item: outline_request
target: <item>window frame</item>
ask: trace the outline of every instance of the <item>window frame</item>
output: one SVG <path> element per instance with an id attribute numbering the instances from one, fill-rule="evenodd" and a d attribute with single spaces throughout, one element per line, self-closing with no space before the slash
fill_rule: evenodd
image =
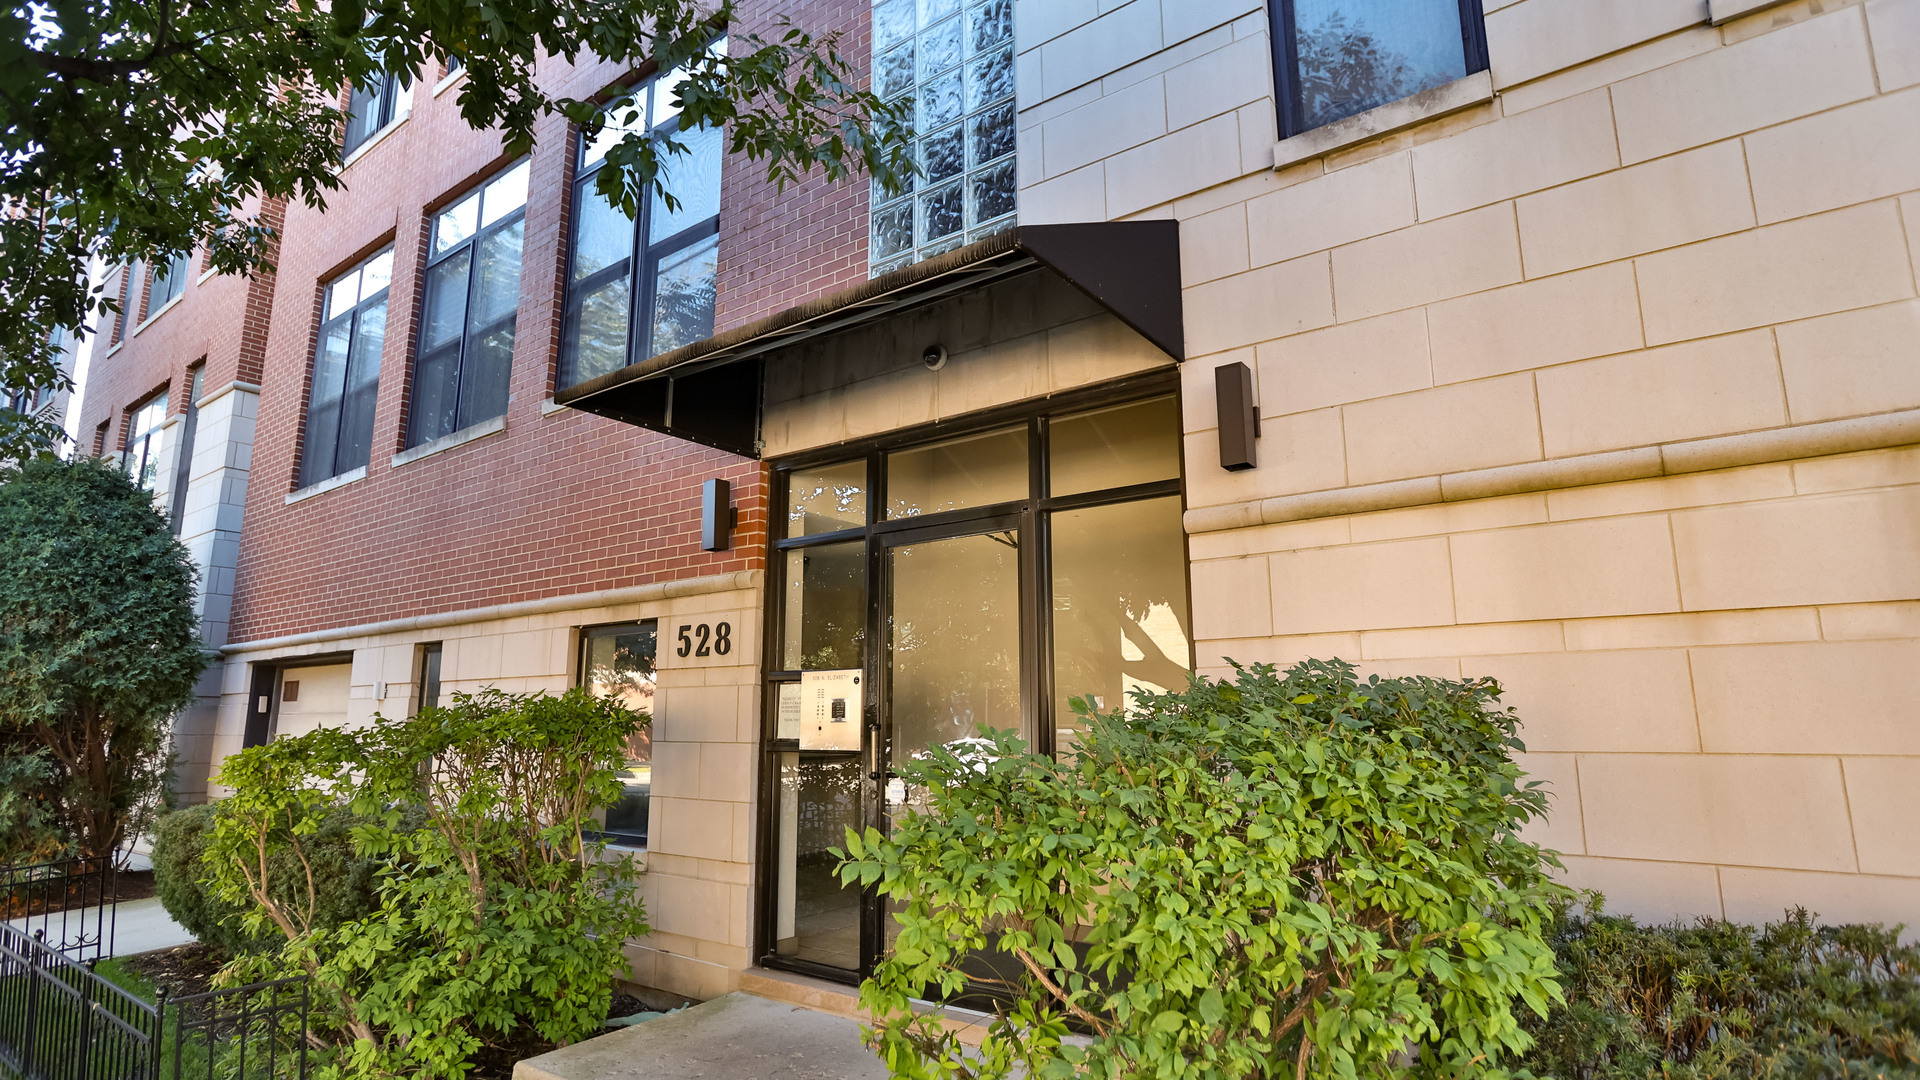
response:
<path id="1" fill-rule="evenodd" d="M 171 257 L 164 268 L 157 268 L 151 273 L 152 284 L 147 291 L 146 311 L 142 321 L 150 320 L 169 304 L 184 294 L 187 280 L 191 275 L 192 253 L 188 252 Z M 164 294 L 159 291 L 164 282 L 166 289 Z"/>
<path id="2" fill-rule="evenodd" d="M 1279 138 L 1283 140 L 1341 121 L 1337 120 L 1318 125 L 1308 125 L 1303 115 L 1297 82 L 1298 58 L 1295 23 L 1295 0 L 1267 0 L 1276 101 L 1276 118 Z M 1458 6 L 1465 71 L 1462 78 L 1487 70 L 1489 63 L 1482 0 L 1455 0 Z M 1391 103 L 1383 102 L 1377 108 Z"/>
<path id="3" fill-rule="evenodd" d="M 872 742 L 891 739 L 893 719 L 883 691 L 886 621 L 892 608 L 883 571 L 889 545 L 944 537 L 985 527 L 1013 529 L 1032 547 L 1020 560 L 1022 724 L 1034 753 L 1056 752 L 1052 534 L 1055 513 L 1173 498 L 1185 509 L 1186 473 L 1183 440 L 1178 475 L 1172 478 L 1057 495 L 1051 493 L 1051 423 L 1087 413 L 1171 396 L 1179 410 L 1179 373 L 1163 369 L 885 435 L 805 451 L 770 463 L 768 560 L 762 608 L 760 771 L 756 816 L 760 900 L 752 939 L 756 964 L 833 979 L 845 979 L 847 972 L 778 953 L 775 944 L 777 809 L 780 755 L 807 753 L 858 760 L 861 775 L 878 780 Z M 860 668 L 874 690 L 866 699 L 871 740 L 858 752 L 803 751 L 796 740 L 778 738 L 781 686 L 799 684 L 803 670 L 783 668 L 786 551 L 850 542 L 865 543 L 866 618 Z M 887 455 L 1024 424 L 1028 433 L 1029 474 L 1026 494 L 1008 501 L 934 513 L 888 518 Z M 865 461 L 866 523 L 834 531 L 788 536 L 788 476 L 793 470 Z M 1192 627 L 1191 551 L 1183 528 L 1181 570 L 1186 589 L 1187 669 L 1195 670 L 1198 650 Z M 859 977 L 871 974 L 868 945 L 877 938 L 878 926 L 863 926 Z M 877 827 L 877 802 L 859 809 L 862 825 Z"/>
<path id="4" fill-rule="evenodd" d="M 629 283 L 625 356 L 627 366 L 658 354 L 653 350 L 653 311 L 659 265 L 665 260 L 719 234 L 720 200 L 716 200 L 714 214 L 660 241 L 649 244 L 654 198 L 643 198 L 632 221 L 632 240 L 627 257 L 576 281 L 573 263 L 580 249 L 580 230 L 587 217 L 582 211 L 587 199 L 597 197 L 594 185 L 605 164 L 605 158 L 589 163 L 586 159 L 594 141 L 577 125 L 574 132 L 575 171 L 563 282 L 562 333 L 555 389 L 564 389 L 589 380 L 576 376 L 579 320 L 584 298 L 624 276 Z M 603 107 L 603 114 L 646 94 L 641 106 L 643 118 L 650 119 L 655 111 L 655 94 L 665 88 L 675 72 L 664 72 L 637 83 L 631 91 Z M 662 140 L 682 133 L 679 113 L 647 129 L 648 139 Z M 720 147 L 720 167 L 724 173 L 726 149 L 724 140 Z M 668 167 L 678 155 L 667 155 Z M 724 186 L 724 174 L 718 180 Z"/>
<path id="5" fill-rule="evenodd" d="M 518 350 L 517 320 L 521 298 L 517 290 L 513 307 L 507 314 L 484 326 L 474 327 L 470 319 L 479 275 L 476 265 L 482 242 L 524 220 L 532 187 L 513 211 L 484 226 L 487 188 L 523 165 L 530 169 L 530 157 L 522 156 L 513 160 L 428 214 L 426 257 L 420 268 L 419 301 L 415 311 L 414 345 L 408 371 L 408 404 L 405 428 L 405 446 L 409 449 L 452 435 L 505 414 L 508 394 L 503 394 L 501 411 L 486 417 L 464 417 L 461 411 L 461 389 L 466 383 L 472 343 L 511 325 L 515 327 L 514 351 Z M 453 426 L 447 431 L 424 437 L 420 433 L 422 389 L 421 367 L 428 354 L 427 330 L 434 269 L 465 252 L 467 256 L 466 290 L 451 389 L 454 400 Z M 441 217 L 470 198 L 475 198 L 475 232 L 435 254 L 433 250 Z M 516 290 L 524 288 L 526 238 L 523 227 Z M 510 354 L 505 377 L 510 392 L 513 359 Z M 444 343 L 432 351 L 436 352 L 448 348 Z"/>
<path id="6" fill-rule="evenodd" d="M 140 285 L 145 274 L 144 261 L 136 258 L 127 263 L 123 271 L 120 308 L 115 321 L 112 344 L 116 346 L 126 339 L 128 329 L 138 323 L 136 307 L 141 301 L 143 291 Z"/>
<path id="7" fill-rule="evenodd" d="M 408 114 L 400 110 L 401 91 L 409 87 L 410 83 L 403 85 L 401 74 L 383 71 L 377 79 L 377 92 L 358 86 L 349 86 L 344 129 L 342 135 L 342 159 L 349 158 L 360 149 L 372 142 L 379 133 Z M 356 97 L 363 94 L 373 98 L 378 115 L 378 122 L 368 126 L 358 139 L 354 138 L 356 114 L 353 107 Z"/>
<path id="8" fill-rule="evenodd" d="M 623 634 L 651 631 L 654 652 L 651 661 L 653 682 L 657 694 L 659 667 L 659 617 L 647 617 L 612 623 L 596 624 L 580 627 L 578 633 L 575 679 L 576 684 L 592 692 L 588 672 L 590 651 L 594 640 L 619 636 Z M 624 847 L 648 848 L 651 827 L 651 770 L 653 763 L 651 732 L 649 728 L 648 737 L 648 830 L 636 834 L 630 831 L 615 832 L 605 829 L 605 813 L 599 815 L 602 829 L 595 835 Z"/>
<path id="9" fill-rule="evenodd" d="M 154 492 L 153 484 L 159 479 L 158 438 L 167 420 L 168 392 L 164 388 L 144 399 L 128 410 L 122 455 L 123 466 L 136 485 L 149 492 Z M 150 427 L 143 429 L 138 425 L 141 414 L 158 405 L 157 418 Z M 139 467 L 135 468 L 136 443 L 138 443 Z M 147 479 L 146 473 L 150 467 L 154 473 L 151 481 Z"/>
<path id="10" fill-rule="evenodd" d="M 299 486 L 305 487 L 333 478 L 370 463 L 372 439 L 369 437 L 369 462 L 340 468 L 341 433 L 345 430 L 348 417 L 346 399 L 353 386 L 359 357 L 354 350 L 358 342 L 362 316 L 378 304 L 387 308 L 387 319 L 391 319 L 391 264 L 394 248 L 389 244 L 348 269 L 319 284 L 320 324 L 309 361 L 307 390 L 303 404 L 303 427 L 300 451 Z M 314 469 L 314 395 L 321 353 L 326 347 L 330 330 L 343 321 L 347 322 L 347 356 L 343 371 L 339 407 L 334 419 L 333 457 L 324 476 Z M 354 304 L 344 313 L 333 312 L 330 307 L 333 288 L 348 277 L 360 275 L 383 256 L 389 259 L 388 283 L 371 295 L 358 295 Z M 383 327 L 380 350 L 372 358 L 374 369 L 368 424 L 371 429 L 372 414 L 377 408 L 378 385 L 385 344 L 385 331 Z"/>

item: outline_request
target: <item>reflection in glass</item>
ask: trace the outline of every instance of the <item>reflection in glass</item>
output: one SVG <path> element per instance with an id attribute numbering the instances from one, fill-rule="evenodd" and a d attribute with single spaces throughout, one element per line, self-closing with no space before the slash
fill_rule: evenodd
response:
<path id="1" fill-rule="evenodd" d="M 861 667 L 866 625 L 865 545 L 861 540 L 792 550 L 786 553 L 785 601 L 783 615 L 783 670 L 833 670 Z"/>
<path id="2" fill-rule="evenodd" d="M 1403 0 L 1390 4 L 1352 0 L 1295 0 L 1293 7 L 1297 63 L 1294 92 L 1300 118 L 1307 128 L 1316 127 L 1460 78 L 1467 74 L 1458 0 Z"/>
<path id="3" fill-rule="evenodd" d="M 795 469 L 788 474 L 787 537 L 796 537 L 819 534 L 864 525 L 866 521 L 866 461 L 857 460 L 827 466 Z"/>
<path id="4" fill-rule="evenodd" d="M 663 180 L 678 202 L 677 209 L 669 209 L 661 192 L 656 187 L 651 196 L 649 243 L 656 243 L 674 236 L 691 226 L 705 221 L 718 213 L 721 186 L 720 177 L 724 145 L 723 131 L 715 126 L 674 133 L 673 139 L 688 148 L 685 154 L 661 153 Z"/>
<path id="5" fill-rule="evenodd" d="M 1177 478 L 1180 464 L 1180 422 L 1177 404 L 1173 396 L 1054 420 L 1050 429 L 1050 473 L 1051 495 L 1059 496 Z"/>
<path id="6" fill-rule="evenodd" d="M 661 258 L 655 278 L 651 347 L 653 356 L 711 337 L 714 317 L 718 234 Z"/>
<path id="7" fill-rule="evenodd" d="M 591 187 L 585 187 L 579 203 L 573 259 L 572 279 L 578 281 L 622 262 L 630 256 L 633 243 L 633 224 L 623 211 Z"/>
<path id="8" fill-rule="evenodd" d="M 615 698 L 632 711 L 652 714 L 655 689 L 656 623 L 650 622 L 590 630 L 585 633 L 582 682 L 595 696 Z M 647 839 L 651 778 L 651 730 L 642 728 L 629 739 L 622 800 L 606 810 L 605 830 L 622 839 L 643 844 Z"/>
<path id="9" fill-rule="evenodd" d="M 473 236 L 477 232 L 480 195 L 476 193 L 469 196 L 437 217 L 434 232 L 434 253 L 438 254 Z"/>
<path id="10" fill-rule="evenodd" d="M 1057 747 L 1067 750 L 1080 723 L 1068 702 L 1075 697 L 1089 697 L 1095 708 L 1111 710 L 1126 703 L 1129 690 L 1162 690 L 1183 687 L 1191 658 L 1180 499 L 1168 497 L 1052 514 L 1054 719 Z"/>
<path id="11" fill-rule="evenodd" d="M 894 519 L 1019 500 L 1028 494 L 1028 430 L 1024 426 L 888 454 L 886 461 L 887 475 L 888 517 Z"/>
<path id="12" fill-rule="evenodd" d="M 896 764 L 914 759 L 930 745 L 962 749 L 985 728 L 1022 729 L 1020 682 L 1019 538 L 1012 530 L 900 546 L 891 549 L 892 607 L 888 636 L 892 733 L 889 759 Z M 889 790 L 889 814 L 911 803 L 911 793 Z"/>
<path id="13" fill-rule="evenodd" d="M 823 759 L 792 753 L 775 754 L 778 783 L 775 921 L 775 952 L 782 956 L 849 970 L 859 968 L 860 890 L 842 886 L 834 870 L 837 861 L 828 850 L 844 844 L 846 828 L 859 828 L 862 775 L 858 756 L 847 756 Z"/>
<path id="14" fill-rule="evenodd" d="M 627 357 L 630 281 L 627 276 L 618 276 L 582 298 L 573 330 L 572 350 L 575 368 L 568 383 L 586 381 L 625 366 Z"/>
<path id="15" fill-rule="evenodd" d="M 483 199 L 481 227 L 489 226 L 525 205 L 528 189 L 530 162 L 524 160 L 509 171 L 490 182 L 483 191 Z"/>

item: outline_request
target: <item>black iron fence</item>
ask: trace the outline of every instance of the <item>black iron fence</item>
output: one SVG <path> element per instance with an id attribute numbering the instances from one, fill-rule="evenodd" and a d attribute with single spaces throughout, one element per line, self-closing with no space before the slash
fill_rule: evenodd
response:
<path id="1" fill-rule="evenodd" d="M 212 991 L 163 1002 L 164 1053 L 160 1073 L 162 1080 L 301 1080 L 307 1072 L 309 979 L 298 977 Z"/>
<path id="2" fill-rule="evenodd" d="M 77 961 L 45 941 L 42 930 L 29 934 L 10 924 L 0 924 L 0 1073 L 33 1080 L 151 1080 L 160 1047 L 161 1010 L 96 973 L 91 965 Z"/>
<path id="3" fill-rule="evenodd" d="M 107 869 L 107 904 L 90 903 L 90 918 L 28 926 L 20 919 L 0 920 L 0 1080 L 303 1080 L 306 1075 L 310 997 L 308 979 L 292 978 L 169 998 L 164 987 L 153 1002 L 102 974 L 97 961 L 112 950 L 111 869 Z M 26 875 L 19 879 L 53 890 L 62 875 Z M 48 928 L 65 931 L 59 938 L 49 934 Z"/>
<path id="4" fill-rule="evenodd" d="M 39 864 L 0 866 L 0 921 L 29 936 L 39 933 L 46 944 L 75 961 L 95 960 L 111 954 L 114 931 L 116 884 L 114 859 L 75 858 Z"/>

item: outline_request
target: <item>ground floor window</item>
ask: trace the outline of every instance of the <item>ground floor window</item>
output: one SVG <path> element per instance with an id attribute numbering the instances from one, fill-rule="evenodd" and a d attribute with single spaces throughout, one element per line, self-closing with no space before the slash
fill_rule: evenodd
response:
<path id="1" fill-rule="evenodd" d="M 1072 700 L 1112 710 L 1132 691 L 1181 687 L 1192 662 L 1182 513 L 1179 406 L 1168 380 L 1157 378 L 964 425 L 946 425 L 894 441 L 776 467 L 771 599 L 775 642 L 768 653 L 769 890 L 763 954 L 772 963 L 845 975 L 864 973 L 884 947 L 892 923 L 875 904 L 836 882 L 828 849 L 843 842 L 845 827 L 883 827 L 917 801 L 891 767 L 938 745 L 963 745 L 988 729 L 1015 729 L 1041 752 L 1070 752 L 1080 724 Z"/>
<path id="2" fill-rule="evenodd" d="M 636 622 L 583 629 L 579 681 L 597 695 L 617 698 L 630 709 L 652 715 L 656 680 L 657 620 Z M 605 812 L 604 830 L 614 841 L 643 847 L 647 841 L 651 784 L 651 731 L 638 731 L 629 742 L 624 794 L 620 801 Z"/>

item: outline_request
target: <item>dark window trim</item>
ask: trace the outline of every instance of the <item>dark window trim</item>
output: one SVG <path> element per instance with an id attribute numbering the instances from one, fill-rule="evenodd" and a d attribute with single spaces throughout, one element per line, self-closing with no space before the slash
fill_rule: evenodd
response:
<path id="1" fill-rule="evenodd" d="M 182 295 L 192 271 L 192 252 L 172 256 L 165 266 L 156 268 L 153 273 L 153 287 L 149 290 L 146 317 L 151 318 L 167 305 Z"/>
<path id="2" fill-rule="evenodd" d="M 181 533 L 197 432 L 198 412 L 197 401 L 202 394 L 205 362 L 201 361 L 190 367 L 188 375 L 180 451 L 177 455 L 171 503 L 170 524 L 175 537 Z"/>
<path id="3" fill-rule="evenodd" d="M 443 685 L 444 642 L 439 641 L 420 643 L 417 648 L 415 683 L 413 689 L 412 713 L 439 706 Z"/>
<path id="4" fill-rule="evenodd" d="M 564 268 L 563 334 L 555 389 L 564 389 L 586 380 L 574 377 L 579 313 L 585 297 L 609 282 L 624 276 L 630 281 L 626 355 L 629 364 L 656 355 L 652 347 L 652 313 L 658 265 L 667 258 L 719 233 L 719 212 L 660 241 L 648 244 L 653 198 L 642 199 L 633 220 L 633 242 L 628 257 L 576 282 L 572 277 L 573 257 L 579 246 L 579 229 L 584 219 L 581 208 L 594 194 L 594 183 L 604 164 L 604 159 L 589 166 L 583 161 L 591 142 L 576 125 L 574 143 L 576 173 L 573 184 L 567 259 Z M 608 109 L 644 93 L 643 114 L 652 115 L 652 96 L 663 73 L 657 73 L 637 83 L 628 93 L 608 104 Z M 648 131 L 649 139 L 665 139 L 681 133 L 679 113 Z M 723 170 L 726 155 L 724 142 L 720 150 Z"/>
<path id="5" fill-rule="evenodd" d="M 326 346 L 329 329 L 347 320 L 347 356 L 340 407 L 335 417 L 334 456 L 322 476 L 311 462 L 312 430 L 303 427 L 301 440 L 299 487 L 308 486 L 363 466 L 367 461 L 340 468 L 340 436 L 347 422 L 346 394 L 353 384 L 355 353 L 361 316 L 376 303 L 387 304 L 391 293 L 391 280 L 373 296 L 362 296 L 345 314 L 329 311 L 331 286 L 350 274 L 359 274 L 378 257 L 393 250 L 393 244 L 387 244 L 369 256 L 319 285 L 319 308 L 323 317 L 309 360 L 307 392 L 302 407 L 302 415 L 308 425 L 312 423 L 314 381 L 321 352 Z M 372 407 L 377 410 L 378 378 L 377 374 L 373 390 L 376 401 Z M 383 357 L 376 356 L 372 358 L 377 366 Z M 381 353 L 384 353 L 385 337 L 383 330 Z"/>
<path id="6" fill-rule="evenodd" d="M 623 632 L 641 631 L 651 626 L 653 633 L 654 649 L 653 668 L 656 692 L 658 688 L 660 637 L 660 619 L 657 615 L 609 623 L 587 625 L 578 628 L 576 647 L 575 684 L 584 687 L 588 685 L 587 670 L 591 642 L 598 638 L 619 636 Z M 643 833 L 599 831 L 594 836 L 625 846 L 645 848 L 649 845 L 650 830 Z M 651 769 L 652 759 L 650 754 L 648 764 Z"/>
<path id="7" fill-rule="evenodd" d="M 343 158 L 352 154 L 381 131 L 394 122 L 395 105 L 401 85 L 400 76 L 393 73 L 381 73 L 370 87 L 350 87 L 346 122 L 343 131 L 342 153 Z M 364 93 L 373 99 L 378 121 L 365 127 L 356 139 L 354 107 L 354 98 Z"/>
<path id="8" fill-rule="evenodd" d="M 1279 138 L 1284 139 L 1312 130 L 1302 115 L 1295 76 L 1298 60 L 1295 32 L 1294 0 L 1268 0 L 1268 6 L 1277 107 L 1276 112 Z M 1466 76 L 1486 70 L 1489 64 L 1481 0 L 1456 0 L 1458 6 Z"/>
<path id="9" fill-rule="evenodd" d="M 756 813 L 759 900 L 752 929 L 754 950 L 760 965 L 845 982 L 847 972 L 774 953 L 777 876 L 774 872 L 778 755 L 800 753 L 797 742 L 777 739 L 779 686 L 798 682 L 802 672 L 774 666 L 784 660 L 782 604 L 785 593 L 785 561 L 777 552 L 831 543 L 866 541 L 867 640 L 862 661 L 870 685 L 879 686 L 878 668 L 888 596 L 883 574 L 887 547 L 910 540 L 908 534 L 964 535 L 1011 523 L 1029 543 L 1020 564 L 1024 716 L 1036 752 L 1053 753 L 1052 709 L 1051 516 L 1057 511 L 1179 496 L 1184 510 L 1184 439 L 1178 478 L 1056 497 L 1049 491 L 1050 421 L 1055 417 L 1181 394 L 1177 369 L 1160 369 L 1097 386 L 1076 389 L 914 428 L 810 450 L 769 463 L 769 550 L 762 616 L 760 777 Z M 1029 429 L 1029 487 L 1026 499 L 886 521 L 884 455 L 1024 423 Z M 867 461 L 868 522 L 864 526 L 796 538 L 786 538 L 787 474 L 795 469 L 858 460 Z M 861 957 L 857 978 L 867 978 L 881 929 L 874 919 L 863 915 Z M 883 694 L 868 695 L 869 723 L 879 725 L 875 741 L 885 741 L 891 729 Z M 875 769 L 871 749 L 820 756 L 860 759 L 863 771 Z M 862 825 L 877 825 L 881 809 L 863 794 Z M 1183 556 L 1190 619 L 1192 606 L 1191 557 Z M 1189 634 L 1187 668 L 1196 666 L 1196 645 Z"/>
<path id="10" fill-rule="evenodd" d="M 489 420 L 494 416 L 464 417 L 460 412 L 461 389 L 468 375 L 467 366 L 471 343 L 518 322 L 519 298 L 507 314 L 484 326 L 474 327 L 470 320 L 479 276 L 476 264 L 481 242 L 525 219 L 527 204 L 526 200 L 512 213 L 476 230 L 474 234 L 438 253 L 431 254 L 440 215 L 476 195 L 476 226 L 485 209 L 485 188 L 531 159 L 524 155 L 491 172 L 485 178 L 428 215 L 426 249 L 430 254 L 420 270 L 419 301 L 415 311 L 414 346 L 409 369 L 409 404 L 407 412 L 405 447 L 409 449 Z M 452 386 L 454 401 L 454 427 L 449 431 L 422 438 L 419 432 L 420 363 L 427 354 L 426 333 L 432 269 L 466 251 L 468 255 L 465 301 L 462 310 L 462 327 L 456 344 L 438 346 L 437 353 L 453 348 L 457 353 Z M 526 238 L 523 231 L 520 273 L 525 271 Z M 507 377 L 511 382 L 511 359 Z"/>

